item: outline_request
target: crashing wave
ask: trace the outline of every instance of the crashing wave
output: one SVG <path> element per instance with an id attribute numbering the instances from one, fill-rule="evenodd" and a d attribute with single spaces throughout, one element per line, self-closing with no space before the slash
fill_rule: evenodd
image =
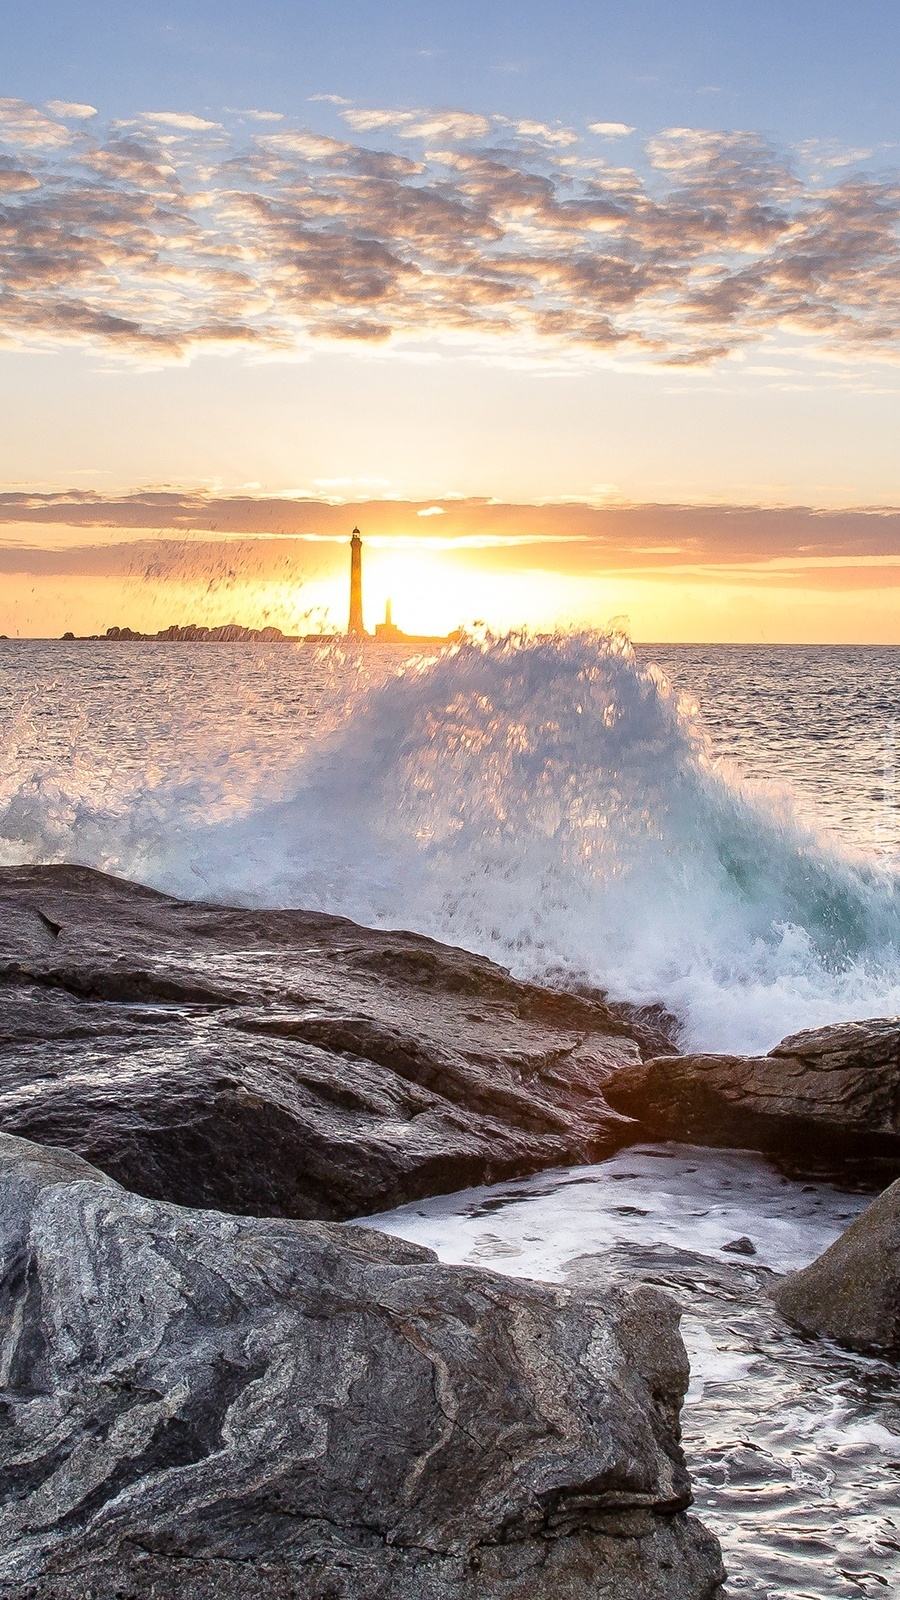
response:
<path id="1" fill-rule="evenodd" d="M 713 759 L 701 719 L 655 668 L 638 664 L 626 639 L 614 634 L 563 633 L 548 638 L 519 634 L 468 640 L 432 659 L 367 668 L 363 657 L 338 651 L 317 656 L 319 727 L 281 761 L 271 740 L 256 762 L 205 758 L 125 785 L 65 776 L 62 765 L 24 778 L 7 761 L 0 831 L 4 860 L 81 860 L 185 896 L 272 906 L 302 904 L 382 926 L 401 925 L 486 953 L 523 975 L 601 985 L 620 998 L 663 1001 L 684 1019 L 685 1041 L 696 1047 L 758 1050 L 803 1024 L 900 1010 L 900 915 L 894 874 L 874 859 L 843 852 L 799 820 L 786 795 L 743 782 L 734 769 Z"/>

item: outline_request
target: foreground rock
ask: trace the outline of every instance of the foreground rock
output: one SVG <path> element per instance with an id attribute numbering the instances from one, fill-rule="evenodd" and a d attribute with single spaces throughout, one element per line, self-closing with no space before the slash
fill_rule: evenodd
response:
<path id="1" fill-rule="evenodd" d="M 596 999 L 583 999 L 519 983 L 490 961 L 410 934 L 373 932 L 345 920 L 302 912 L 257 912 L 183 903 L 85 868 L 29 867 L 0 870 L 0 1129 L 77 1151 L 127 1186 L 148 1196 L 245 1213 L 334 1219 L 369 1213 L 421 1196 L 523 1174 L 547 1166 L 597 1159 L 629 1139 L 632 1125 L 608 1108 L 599 1089 L 612 1070 L 666 1045 L 663 1034 Z"/>
<path id="2" fill-rule="evenodd" d="M 716 1540 L 684 1513 L 690 1490 L 678 1439 L 678 1414 L 688 1375 L 673 1302 L 653 1289 L 618 1288 L 581 1295 L 439 1264 L 428 1250 L 352 1227 L 191 1211 L 133 1196 L 76 1157 L 0 1135 L 0 1245 L 4 1411 L 0 1442 L 0 1593 L 21 1600 L 297 1600 L 711 1600 L 722 1572 Z"/>
<path id="3" fill-rule="evenodd" d="M 767 1056 L 689 1055 L 647 1060 L 620 1071 L 604 1090 L 611 1105 L 638 1119 L 646 1134 L 700 1144 L 748 1148 L 794 1156 L 801 1166 L 813 1170 L 847 1159 L 868 1162 L 871 1171 L 893 1175 L 900 1170 L 900 1018 L 888 1018 L 834 1025 L 784 1038 Z"/>
<path id="4" fill-rule="evenodd" d="M 781 1279 L 771 1293 L 784 1316 L 810 1333 L 825 1335 L 851 1348 L 900 1356 L 900 1180 L 878 1197 L 846 1230 L 836 1242 L 808 1267 Z"/>

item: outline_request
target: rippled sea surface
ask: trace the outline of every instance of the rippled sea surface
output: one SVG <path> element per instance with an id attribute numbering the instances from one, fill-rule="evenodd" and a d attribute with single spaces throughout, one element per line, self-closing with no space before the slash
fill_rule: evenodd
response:
<path id="1" fill-rule="evenodd" d="M 765 784 L 786 784 L 801 808 L 815 824 L 827 826 L 837 838 L 894 855 L 900 847 L 900 777 L 900 647 L 762 646 L 637 646 L 638 658 L 658 662 L 676 686 L 698 702 L 716 753 L 736 762 L 744 775 Z"/>
<path id="2" fill-rule="evenodd" d="M 247 767 L 275 788 L 308 741 L 310 719 L 328 718 L 347 691 L 396 667 L 408 653 L 396 648 L 370 650 L 362 666 L 355 655 L 339 661 L 312 648 L 0 641 L 0 716 L 6 758 L 51 768 L 55 758 L 78 765 L 87 781 L 91 773 L 146 771 L 155 776 L 178 771 L 187 779 L 220 762 L 232 769 L 235 791 Z M 656 663 L 686 697 L 696 703 L 716 755 L 734 762 L 746 778 L 789 790 L 805 814 L 846 843 L 897 852 L 900 841 L 900 647 L 638 645 L 637 660 Z"/>
<path id="3" fill-rule="evenodd" d="M 663 1002 L 682 1019 L 685 1043 L 700 1048 L 766 1050 L 787 1033 L 843 1017 L 900 1013 L 900 791 L 896 772 L 900 649 L 641 646 L 632 656 L 618 639 L 585 634 L 475 642 L 428 660 L 398 649 L 220 645 L 0 642 L 0 861 L 79 861 L 189 897 L 273 906 L 306 905 L 382 926 L 404 926 L 490 955 L 523 976 L 602 985 L 618 998 Z"/>

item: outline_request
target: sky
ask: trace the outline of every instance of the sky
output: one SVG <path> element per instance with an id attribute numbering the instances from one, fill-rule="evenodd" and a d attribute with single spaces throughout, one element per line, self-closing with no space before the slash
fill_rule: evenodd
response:
<path id="1" fill-rule="evenodd" d="M 493 627 L 625 624 L 638 639 L 900 643 L 900 366 L 900 136 L 896 107 L 900 11 L 894 3 L 570 0 L 415 3 L 195 0 L 130 6 L 39 1 L 5 9 L 0 111 L 0 631 L 13 636 L 237 620 L 301 631 L 344 625 L 347 537 L 358 521 L 366 543 L 367 625 L 391 597 L 399 626 L 425 632 L 483 620 Z"/>

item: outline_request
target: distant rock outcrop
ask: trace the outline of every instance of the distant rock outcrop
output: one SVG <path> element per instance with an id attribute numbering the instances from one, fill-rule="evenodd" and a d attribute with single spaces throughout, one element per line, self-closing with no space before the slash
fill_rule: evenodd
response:
<path id="1" fill-rule="evenodd" d="M 900 1018 L 887 1018 L 833 1025 L 785 1037 L 767 1056 L 701 1055 L 670 1056 L 635 1064 L 616 1074 L 604 1089 L 610 1104 L 639 1120 L 647 1135 L 715 1146 L 745 1147 L 789 1155 L 811 1164 L 848 1159 L 863 1160 L 892 1174 L 900 1169 Z"/>
<path id="2" fill-rule="evenodd" d="M 849 1347 L 900 1357 L 900 1181 L 894 1182 L 846 1230 L 838 1240 L 808 1267 L 782 1278 L 772 1291 L 775 1302 L 788 1319 L 809 1332 L 829 1337 Z"/>
<path id="3" fill-rule="evenodd" d="M 715 1538 L 684 1512 L 691 1494 L 678 1439 L 678 1414 L 689 1372 L 673 1303 L 655 1290 L 618 1288 L 579 1294 L 438 1264 L 429 1251 L 367 1230 L 188 1210 L 133 1196 L 76 1157 L 0 1135 L 0 1251 L 4 1388 L 0 1456 L 0 1595 L 20 1600 L 492 1600 L 714 1600 L 723 1574 Z"/>
<path id="4" fill-rule="evenodd" d="M 105 634 L 86 636 L 87 642 L 105 640 L 112 642 L 145 642 L 149 641 L 194 643 L 199 642 L 233 642 L 286 643 L 297 642 L 298 636 L 287 636 L 276 626 L 268 625 L 258 629 L 236 623 L 229 623 L 210 627 L 196 624 L 173 624 L 155 634 L 149 634 L 134 630 L 127 626 L 114 625 L 106 629 Z M 75 640 L 76 636 L 70 630 L 62 636 L 64 640 Z"/>
<path id="5" fill-rule="evenodd" d="M 237 910 L 174 900 L 84 867 L 25 867 L 0 870 L 0 978 L 4 1000 L 0 1039 L 0 1130 L 74 1150 L 144 1196 L 242 1213 L 337 1219 L 378 1211 L 417 1197 L 599 1157 L 630 1141 L 634 1125 L 607 1106 L 601 1090 L 614 1070 L 666 1045 L 656 1023 L 603 1003 L 517 982 L 490 961 L 412 934 L 371 931 L 339 918 L 303 912 Z"/>

